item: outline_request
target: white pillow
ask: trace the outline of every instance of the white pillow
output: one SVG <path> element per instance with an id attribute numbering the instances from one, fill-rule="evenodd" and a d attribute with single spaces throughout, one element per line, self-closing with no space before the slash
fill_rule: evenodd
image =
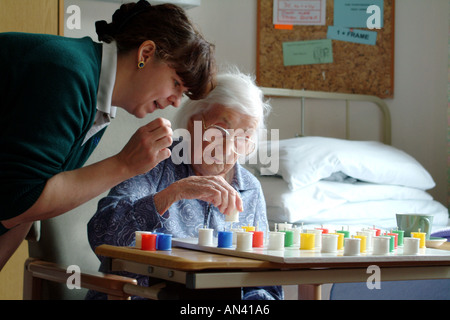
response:
<path id="1" fill-rule="evenodd" d="M 411 187 L 426 190 L 433 188 L 435 183 L 430 175 L 417 160 L 399 149 L 374 141 L 355 141 L 321 137 L 304 137 L 283 140 L 279 140 L 279 166 L 273 165 L 269 168 L 259 165 L 253 166 L 263 175 L 279 174 L 288 183 L 291 190 L 301 188 L 323 179 L 329 178 L 339 172 L 356 179 L 363 181 L 382 184 L 397 185 Z M 268 163 L 270 157 L 276 156 L 273 150 L 270 156 L 263 152 L 259 153 L 261 163 Z M 266 148 L 270 148 L 270 142 Z M 272 162 L 277 159 L 271 159 Z"/>

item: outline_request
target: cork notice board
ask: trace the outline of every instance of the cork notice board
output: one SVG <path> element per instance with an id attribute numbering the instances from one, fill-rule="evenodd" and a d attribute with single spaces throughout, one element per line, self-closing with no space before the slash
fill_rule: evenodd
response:
<path id="1" fill-rule="evenodd" d="M 258 0 L 257 15 L 258 19 L 257 52 L 257 80 L 259 85 L 265 87 L 312 90 L 317 91 L 350 93 L 374 95 L 383 98 L 392 98 L 394 93 L 394 28 L 395 0 L 384 0 L 383 28 L 371 30 L 377 32 L 375 45 L 360 44 L 346 41 L 332 40 L 333 62 L 319 64 L 284 66 L 283 57 L 283 43 L 287 42 L 326 39 L 328 26 L 333 26 L 334 12 L 334 0 L 326 0 L 326 25 L 306 26 L 294 25 L 291 30 L 276 29 L 273 24 L 273 0 Z"/>

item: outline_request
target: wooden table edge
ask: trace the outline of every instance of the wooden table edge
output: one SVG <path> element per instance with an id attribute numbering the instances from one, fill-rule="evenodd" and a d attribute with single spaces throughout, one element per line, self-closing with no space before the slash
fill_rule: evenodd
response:
<path id="1" fill-rule="evenodd" d="M 145 251 L 129 247 L 120 247 L 109 245 L 101 245 L 95 249 L 96 254 L 110 258 L 129 260 L 134 262 L 177 270 L 191 272 L 226 269 L 231 270 L 283 270 L 321 268 L 366 268 L 370 265 L 375 264 L 372 262 L 337 262 L 332 264 L 328 263 L 280 263 L 232 256 L 215 253 L 211 253 L 183 248 L 174 247 L 169 251 Z M 449 261 L 384 261 L 376 264 L 381 267 L 407 267 L 430 266 L 441 266 L 450 265 Z M 195 260 L 189 258 L 195 256 Z"/>

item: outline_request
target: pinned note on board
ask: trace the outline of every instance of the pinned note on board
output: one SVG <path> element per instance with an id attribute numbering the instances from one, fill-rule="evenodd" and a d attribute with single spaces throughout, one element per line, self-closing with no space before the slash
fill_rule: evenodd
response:
<path id="1" fill-rule="evenodd" d="M 325 25 L 326 19 L 326 0 L 273 0 L 273 25 Z"/>
<path id="2" fill-rule="evenodd" d="M 334 25 L 336 26 L 352 28 L 368 28 L 372 29 L 374 27 L 379 28 L 383 28 L 384 0 L 334 0 Z"/>
<path id="3" fill-rule="evenodd" d="M 382 98 L 392 98 L 394 91 L 395 0 L 385 0 L 381 2 L 377 0 L 358 0 L 352 4 L 364 4 L 360 6 L 352 6 L 351 0 L 326 0 L 326 18 L 325 25 L 294 25 L 292 30 L 281 30 L 273 24 L 274 5 L 272 1 L 257 1 L 258 18 L 257 34 L 257 60 L 256 71 L 259 84 L 268 87 L 281 87 L 293 89 L 365 94 L 375 95 Z M 318 59 L 319 63 L 307 64 L 297 56 L 292 57 L 294 61 L 301 60 L 298 65 L 294 64 L 286 66 L 284 61 L 288 64 L 290 51 L 284 51 L 287 42 L 326 39 L 329 26 L 352 29 L 354 33 L 349 33 L 348 38 L 339 40 L 337 36 L 330 36 L 332 45 L 332 63 L 320 63 L 324 60 Z M 347 10 L 363 16 L 360 28 L 353 23 L 348 26 L 337 24 L 334 18 L 335 7 L 348 5 Z M 372 45 L 375 34 L 355 32 L 356 30 L 372 31 L 376 32 L 376 43 Z M 351 41 L 367 41 L 368 44 L 351 43 Z M 382 20 L 381 28 L 376 24 Z M 326 49 L 321 51 L 326 55 Z M 338 36 L 347 35 L 343 33 Z"/>
<path id="4" fill-rule="evenodd" d="M 300 41 L 292 42 L 283 42 L 283 52 L 284 66 L 307 65 L 314 64 L 333 63 L 333 55 L 332 44 L 331 39 L 323 39 L 319 40 Z"/>
<path id="5" fill-rule="evenodd" d="M 330 39 L 350 42 L 369 45 L 375 45 L 377 38 L 377 32 L 373 31 L 369 31 L 357 29 L 339 27 L 333 26 L 329 26 L 327 33 L 327 38 Z"/>

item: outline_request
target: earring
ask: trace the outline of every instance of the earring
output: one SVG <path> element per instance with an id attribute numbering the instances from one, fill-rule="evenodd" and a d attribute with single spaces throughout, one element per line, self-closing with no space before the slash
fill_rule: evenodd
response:
<path id="1" fill-rule="evenodd" d="M 145 65 L 144 61 L 140 61 L 138 64 L 138 68 L 141 69 L 143 69 Z"/>

